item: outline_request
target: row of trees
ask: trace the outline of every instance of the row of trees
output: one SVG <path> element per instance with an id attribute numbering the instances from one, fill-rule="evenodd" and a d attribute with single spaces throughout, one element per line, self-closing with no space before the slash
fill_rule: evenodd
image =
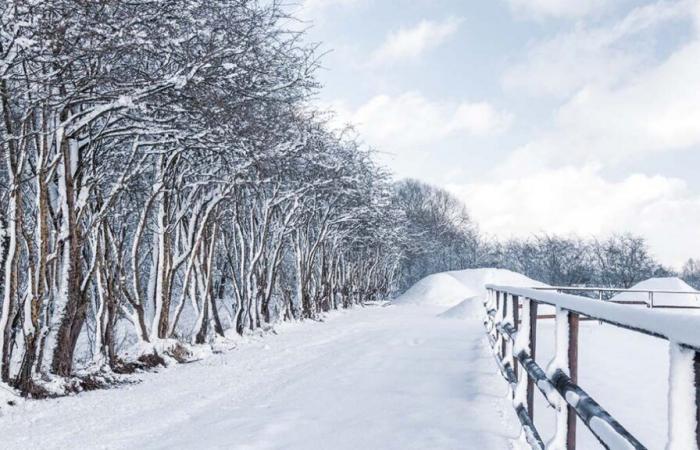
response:
<path id="1" fill-rule="evenodd" d="M 629 234 L 615 234 L 603 240 L 595 239 L 586 240 L 578 237 L 567 237 L 545 234 L 538 234 L 527 239 L 513 240 L 495 246 L 495 254 L 498 266 L 518 272 L 551 285 L 560 286 L 590 286 L 628 288 L 641 281 L 653 277 L 672 276 L 673 272 L 659 264 L 650 253 L 647 244 L 643 238 Z"/>
<path id="2" fill-rule="evenodd" d="M 681 278 L 696 289 L 700 290 L 700 260 L 696 258 L 689 258 L 684 264 L 681 270 L 680 274 Z"/>
<path id="3" fill-rule="evenodd" d="M 25 393 L 40 393 L 42 379 L 75 376 L 77 366 L 95 371 L 125 370 L 124 343 L 138 345 L 141 361 L 172 350 L 180 343 L 205 343 L 232 330 L 240 334 L 279 319 L 314 318 L 321 312 L 388 295 L 396 279 L 403 233 L 388 177 L 348 134 L 330 132 L 306 101 L 316 88 L 314 48 L 302 43 L 303 34 L 286 28 L 293 20 L 276 1 L 234 0 L 53 0 L 49 2 L 10 0 L 0 2 L 0 144 L 2 163 L 0 170 L 0 379 Z"/>
<path id="4" fill-rule="evenodd" d="M 587 239 L 540 234 L 524 239 L 514 239 L 504 242 L 484 237 L 468 214 L 464 204 L 447 191 L 415 180 L 406 180 L 395 184 L 395 205 L 402 211 L 406 221 L 400 284 L 405 289 L 428 274 L 445 271 L 481 267 L 499 267 L 518 272 L 551 285 L 570 286 L 575 285 L 592 285 L 606 287 L 629 287 L 642 280 L 655 276 L 671 276 L 672 272 L 657 262 L 651 254 L 644 239 L 630 234 L 615 234 L 605 239 Z M 692 260 L 686 266 L 683 273 L 690 282 L 700 280 L 700 264 Z"/>
<path id="5" fill-rule="evenodd" d="M 402 243 L 401 275 L 399 289 L 405 290 L 417 281 L 430 274 L 450 270 L 456 270 L 477 267 L 488 262 L 484 253 L 486 249 L 476 225 L 469 215 L 465 206 L 461 201 L 445 190 L 413 179 L 408 179 L 396 183 L 394 187 L 394 204 L 404 219 L 405 234 Z"/>
<path id="6" fill-rule="evenodd" d="M 303 32 L 294 31 L 293 20 L 276 1 L 236 0 L 53 0 L 49 2 L 11 0 L 0 2 L 0 379 L 27 394 L 39 395 L 46 379 L 75 377 L 77 368 L 90 373 L 131 370 L 136 363 L 125 358 L 125 348 L 138 348 L 135 358 L 143 364 L 158 362 L 161 354 L 181 355 L 187 344 L 203 344 L 230 333 L 244 334 L 281 319 L 316 319 L 322 312 L 389 296 L 430 273 L 484 266 L 506 267 L 551 284 L 594 284 L 625 287 L 663 270 L 649 255 L 644 240 L 623 234 L 598 242 L 544 235 L 501 244 L 483 238 L 461 202 L 442 189 L 412 180 L 394 183 L 349 132 L 331 132 L 307 100 L 316 91 L 314 47 L 303 43 Z"/>

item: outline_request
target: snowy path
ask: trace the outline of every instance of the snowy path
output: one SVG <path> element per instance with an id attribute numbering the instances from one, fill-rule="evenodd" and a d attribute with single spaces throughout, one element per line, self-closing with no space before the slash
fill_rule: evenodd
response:
<path id="1" fill-rule="evenodd" d="M 143 376 L 143 383 L 119 389 L 93 392 L 59 400 L 29 403 L 0 418 L 0 448 L 56 448 L 162 449 L 169 448 L 287 449 L 508 449 L 510 439 L 518 434 L 517 422 L 506 399 L 506 384 L 497 374 L 492 356 L 487 352 L 482 325 L 477 319 L 458 320 L 436 317 L 442 308 L 393 306 L 384 308 L 374 307 L 339 313 L 324 323 L 305 323 L 283 327 L 281 334 L 241 345 L 238 349 L 199 362 Z"/>

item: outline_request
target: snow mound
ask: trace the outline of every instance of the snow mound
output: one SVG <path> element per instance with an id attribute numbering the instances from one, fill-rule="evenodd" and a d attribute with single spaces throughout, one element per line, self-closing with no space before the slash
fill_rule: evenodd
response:
<path id="1" fill-rule="evenodd" d="M 456 305 L 439 314 L 438 317 L 448 319 L 463 319 L 477 317 L 481 314 L 482 310 L 480 299 L 480 297 L 471 297 L 462 301 Z"/>
<path id="2" fill-rule="evenodd" d="M 446 272 L 458 280 L 472 291 L 474 296 L 482 296 L 486 294 L 486 290 L 485 286 L 489 284 L 494 284 L 506 286 L 523 287 L 546 287 L 547 285 L 519 273 L 504 269 L 486 268 L 470 269 L 458 271 Z"/>
<path id="3" fill-rule="evenodd" d="M 450 274 L 446 272 L 430 275 L 420 280 L 400 296 L 394 300 L 394 303 L 415 304 L 451 307 L 469 297 L 474 296 L 474 292 Z"/>
<path id="4" fill-rule="evenodd" d="M 453 307 L 468 299 L 481 298 L 486 294 L 486 284 L 497 284 L 521 287 L 538 287 L 545 286 L 543 283 L 533 280 L 523 275 L 504 269 L 482 268 L 439 273 L 430 275 L 419 281 L 402 295 L 395 299 L 394 303 L 414 304 Z"/>
<path id="5" fill-rule="evenodd" d="M 657 293 L 653 293 L 654 305 L 695 306 L 700 306 L 700 294 L 695 294 L 696 290 L 679 278 L 675 277 L 666 277 L 664 278 L 650 278 L 634 285 L 629 289 L 636 290 L 667 291 L 673 291 L 690 292 L 687 294 Z M 637 301 L 648 301 L 649 298 L 647 293 L 623 292 L 612 297 L 612 301 L 626 302 Z"/>

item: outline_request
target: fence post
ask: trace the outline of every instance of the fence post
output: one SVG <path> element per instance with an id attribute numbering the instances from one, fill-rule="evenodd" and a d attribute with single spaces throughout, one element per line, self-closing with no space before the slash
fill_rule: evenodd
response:
<path id="1" fill-rule="evenodd" d="M 507 315 L 508 303 L 508 293 L 504 292 L 503 291 L 502 307 L 501 324 L 505 324 Z M 504 361 L 506 356 L 506 346 L 508 342 L 504 334 L 501 334 L 501 361 Z"/>
<path id="2" fill-rule="evenodd" d="M 513 315 L 512 314 L 513 321 L 513 326 L 516 332 L 520 330 L 519 319 L 519 296 L 515 295 L 512 295 L 512 301 Z M 512 347 L 511 356 L 512 354 L 512 363 L 515 376 L 517 381 L 519 378 L 519 365 L 515 354 L 514 347 L 514 343 L 511 343 Z"/>
<path id="3" fill-rule="evenodd" d="M 700 449 L 700 353 L 695 350 L 674 342 L 669 342 L 670 358 L 669 372 L 668 413 L 668 448 Z M 695 416 L 694 420 L 688 417 L 689 413 Z"/>
<path id="4" fill-rule="evenodd" d="M 569 377 L 574 384 L 578 384 L 578 345 L 579 323 L 579 315 L 572 312 L 567 312 L 568 326 L 568 363 Z M 567 418 L 567 450 L 576 450 L 576 432 L 577 416 L 573 407 L 567 406 L 568 411 Z"/>
<path id="5" fill-rule="evenodd" d="M 529 302 L 529 317 L 528 319 L 530 323 L 529 330 L 529 342 L 530 346 L 529 351 L 534 362 L 536 359 L 536 333 L 538 309 L 538 303 L 528 299 L 524 300 Z M 530 377 L 528 377 L 527 392 L 527 403 L 529 418 L 534 421 L 534 380 Z"/>
<path id="6" fill-rule="evenodd" d="M 695 408 L 695 415 L 696 419 L 695 428 L 695 438 L 696 446 L 700 449 L 700 352 L 695 352 L 693 361 L 694 371 L 694 386 Z"/>

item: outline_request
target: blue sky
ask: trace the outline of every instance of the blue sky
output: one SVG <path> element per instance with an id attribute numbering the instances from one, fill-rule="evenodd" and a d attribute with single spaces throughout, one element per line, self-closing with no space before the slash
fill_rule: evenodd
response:
<path id="1" fill-rule="evenodd" d="M 445 187 L 463 199 L 485 233 L 505 238 L 540 232 L 601 236 L 614 231 L 631 231 L 647 237 L 655 254 L 667 264 L 679 267 L 686 258 L 700 255 L 700 0 L 631 1 L 618 0 L 304 0 L 297 14 L 313 23 L 308 36 L 327 50 L 320 76 L 324 86 L 316 102 L 337 112 L 336 124 L 354 123 L 363 140 L 379 152 L 379 159 L 393 170 L 397 178 L 414 177 Z"/>

